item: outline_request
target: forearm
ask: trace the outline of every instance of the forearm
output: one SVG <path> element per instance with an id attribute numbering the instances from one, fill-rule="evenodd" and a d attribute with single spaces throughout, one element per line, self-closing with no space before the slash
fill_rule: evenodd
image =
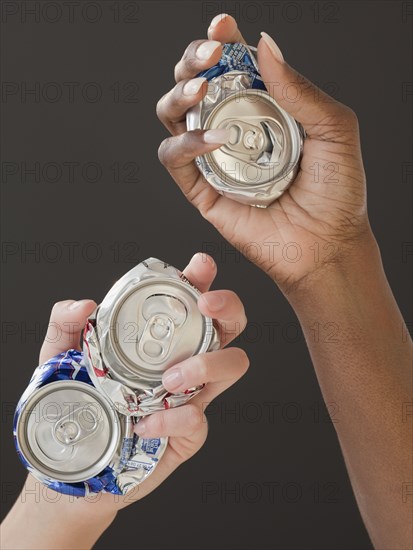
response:
<path id="1" fill-rule="evenodd" d="M 5 550 L 18 549 L 51 549 L 55 550 L 64 549 L 90 549 L 104 531 L 109 527 L 116 515 L 115 511 L 98 501 L 105 495 L 98 495 L 89 499 L 75 498 L 60 494 L 46 488 L 29 475 L 24 487 L 16 502 L 1 526 L 1 534 L 2 546 Z"/>
<path id="2" fill-rule="evenodd" d="M 387 282 L 382 266 L 380 256 L 373 237 L 369 236 L 347 260 L 327 268 L 310 282 L 288 296 L 301 322 L 319 382 L 326 402 L 336 402 L 339 412 L 335 425 L 360 510 L 375 547 L 385 550 L 407 549 L 412 547 L 411 519 L 411 496 L 407 495 L 412 473 L 411 418 L 408 413 L 411 400 L 412 364 L 412 345 L 399 310 Z"/>

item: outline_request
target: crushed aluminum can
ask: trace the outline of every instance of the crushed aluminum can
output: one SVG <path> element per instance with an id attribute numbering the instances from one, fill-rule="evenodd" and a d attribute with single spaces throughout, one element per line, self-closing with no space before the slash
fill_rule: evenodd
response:
<path id="1" fill-rule="evenodd" d="M 196 163 L 200 171 L 212 187 L 219 193 L 242 203 L 265 208 L 280 197 L 293 181 L 297 174 L 305 135 L 302 126 L 291 117 L 268 93 L 260 75 L 255 55 L 256 48 L 238 43 L 228 43 L 223 45 L 223 54 L 218 64 L 198 74 L 208 80 L 208 90 L 203 100 L 187 112 L 187 130 L 197 130 L 227 129 L 231 131 L 229 141 L 218 149 L 196 158 Z"/>
<path id="2" fill-rule="evenodd" d="M 162 385 L 162 374 L 169 367 L 196 354 L 219 349 L 219 337 L 212 320 L 202 315 L 196 305 L 200 293 L 177 269 L 155 258 L 151 258 L 139 264 L 120 279 L 111 289 L 87 323 L 84 332 L 84 360 L 94 385 L 104 393 L 120 414 L 138 417 L 183 404 L 199 392 L 203 386 L 191 388 L 181 393 L 169 394 Z"/>
<path id="3" fill-rule="evenodd" d="M 136 435 L 133 430 L 135 419 L 119 414 L 108 399 L 94 387 L 83 363 L 83 354 L 76 350 L 70 350 L 51 359 L 36 369 L 28 386 L 17 405 L 14 421 L 14 433 L 16 449 L 21 460 L 32 475 L 48 487 L 61 493 L 79 497 L 101 492 L 124 494 L 146 479 L 153 471 L 167 446 L 167 438 L 144 439 Z"/>

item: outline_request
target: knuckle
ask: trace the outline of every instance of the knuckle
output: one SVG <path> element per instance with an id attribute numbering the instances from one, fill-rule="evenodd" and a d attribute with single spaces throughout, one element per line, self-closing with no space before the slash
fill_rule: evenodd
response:
<path id="1" fill-rule="evenodd" d="M 183 149 L 191 156 L 196 156 L 199 151 L 199 141 L 201 140 L 203 133 L 201 130 L 194 130 L 192 131 L 186 132 L 180 136 Z"/>
<path id="2" fill-rule="evenodd" d="M 317 93 L 314 84 L 308 79 L 302 75 L 298 73 L 296 82 L 292 84 L 296 85 L 301 96 L 305 98 L 312 97 Z"/>
<path id="3" fill-rule="evenodd" d="M 169 154 L 171 142 L 171 138 L 166 138 L 166 139 L 162 141 L 158 149 L 158 156 L 159 160 L 164 166 L 168 166 L 169 162 L 170 154 Z"/>
<path id="4" fill-rule="evenodd" d="M 249 367 L 250 363 L 249 358 L 247 354 L 243 349 L 239 348 L 232 348 L 237 350 L 237 360 L 239 364 L 240 364 L 242 368 L 244 373 L 246 372 Z"/>
<path id="5" fill-rule="evenodd" d="M 199 39 L 191 42 L 186 49 L 183 56 L 182 60 L 185 64 L 186 68 L 192 68 L 197 65 L 196 52 L 196 51 L 201 44 L 207 41 L 206 39 Z"/>
<path id="6" fill-rule="evenodd" d="M 170 103 L 178 112 L 179 119 L 176 121 L 182 121 L 182 117 L 185 117 L 186 112 L 191 106 L 191 96 L 185 95 L 184 90 L 186 84 L 191 81 L 191 77 L 180 81 L 171 92 Z"/>
<path id="7" fill-rule="evenodd" d="M 345 118 L 349 125 L 353 127 L 358 127 L 358 119 L 357 115 L 354 110 L 347 106 L 345 106 Z"/>
<path id="8" fill-rule="evenodd" d="M 339 104 L 339 111 L 340 121 L 350 128 L 357 128 L 358 126 L 358 118 L 355 112 L 348 106 L 344 104 L 340 103 Z"/>
<path id="9" fill-rule="evenodd" d="M 241 327 L 241 331 L 242 331 L 246 328 L 248 321 L 244 306 L 241 302 L 241 309 L 240 313 L 241 321 L 240 323 Z"/>
<path id="10" fill-rule="evenodd" d="M 228 296 L 231 301 L 237 309 L 238 313 L 238 317 L 237 322 L 240 328 L 240 332 L 242 332 L 245 328 L 247 324 L 247 319 L 244 306 L 241 300 L 237 294 L 234 291 L 230 290 L 226 292 L 228 292 Z"/>
<path id="11" fill-rule="evenodd" d="M 185 67 L 187 72 L 192 74 L 198 72 L 199 68 L 199 64 L 197 60 L 194 56 L 190 55 L 185 60 Z"/>
<path id="12" fill-rule="evenodd" d="M 208 432 L 209 427 L 208 422 L 207 416 L 202 412 L 201 421 L 202 419 L 202 424 L 206 426 L 206 428 L 205 439 L 206 439 Z"/>
<path id="13" fill-rule="evenodd" d="M 162 120 L 163 116 L 165 99 L 167 94 L 164 94 L 158 101 L 156 107 L 156 114 L 159 119 Z"/>
<path id="14" fill-rule="evenodd" d="M 208 362 L 208 358 L 207 354 L 201 354 L 203 355 L 199 355 L 195 356 L 196 360 L 196 370 L 197 368 L 200 383 L 206 383 L 208 380 L 208 373 L 209 369 Z"/>
<path id="15" fill-rule="evenodd" d="M 196 64 L 195 58 L 195 54 L 196 50 L 201 43 L 205 41 L 201 39 L 193 41 L 189 44 L 185 50 L 183 55 L 180 61 L 175 65 L 174 72 L 175 81 L 179 81 L 182 77 L 183 78 L 186 72 L 193 70 Z"/>
<path id="16" fill-rule="evenodd" d="M 202 424 L 202 419 L 203 413 L 195 405 L 190 403 L 191 404 L 186 405 L 186 423 L 189 429 L 193 431 L 197 430 Z"/>
<path id="17" fill-rule="evenodd" d="M 160 145 L 158 151 L 158 157 L 160 162 L 167 168 L 176 168 L 180 166 L 185 159 L 191 160 L 197 156 L 199 152 L 198 150 L 199 136 L 200 131 L 196 130 L 197 131 L 186 132 L 177 136 L 173 136 L 165 139 Z"/>
<path id="18" fill-rule="evenodd" d="M 240 330 L 241 334 L 246 328 L 248 323 L 248 320 L 244 310 L 243 310 L 240 323 Z"/>
<path id="19" fill-rule="evenodd" d="M 182 64 L 181 61 L 177 63 L 174 68 L 174 78 L 177 83 L 179 80 L 179 76 L 181 64 Z"/>
<path id="20" fill-rule="evenodd" d="M 166 435 L 167 433 L 167 426 L 165 417 L 165 413 L 166 412 L 162 411 L 160 413 L 153 415 L 152 416 L 150 420 L 149 431 L 153 432 L 160 435 Z"/>
<path id="21" fill-rule="evenodd" d="M 207 41 L 207 39 L 196 39 L 198 40 L 193 40 L 189 45 L 187 49 L 187 52 L 191 52 L 191 53 L 195 52 L 199 45 Z"/>
<path id="22" fill-rule="evenodd" d="M 235 292 L 236 291 L 231 290 L 227 290 L 226 292 L 229 300 L 236 302 L 240 302 L 240 300 L 238 296 Z"/>
<path id="23" fill-rule="evenodd" d="M 250 365 L 250 361 L 248 355 L 245 351 L 246 350 L 241 350 L 242 352 L 242 362 L 246 372 Z"/>

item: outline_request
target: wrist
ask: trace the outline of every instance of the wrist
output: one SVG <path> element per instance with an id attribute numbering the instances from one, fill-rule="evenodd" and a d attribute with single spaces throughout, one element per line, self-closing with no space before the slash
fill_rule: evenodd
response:
<path id="1" fill-rule="evenodd" d="M 32 507 L 34 503 L 36 510 L 36 514 L 40 517 L 57 519 L 58 518 L 64 517 L 71 521 L 84 523 L 89 521 L 98 526 L 110 523 L 116 515 L 115 501 L 116 497 L 112 495 L 107 495 L 102 493 L 94 494 L 84 497 L 77 497 L 70 495 L 59 493 L 47 487 L 30 475 L 29 474 L 20 496 L 21 502 Z"/>
<path id="2" fill-rule="evenodd" d="M 84 498 L 78 498 L 62 494 L 49 489 L 30 475 L 29 475 L 17 500 L 2 526 L 2 534 L 9 547 L 40 548 L 90 548 L 115 519 L 116 511 L 114 497 L 106 500 L 107 495 L 99 494 Z M 49 546 L 45 546 L 45 533 L 47 533 L 47 542 Z"/>
<path id="3" fill-rule="evenodd" d="M 316 309 L 322 308 L 323 304 L 332 307 L 336 300 L 342 299 L 346 294 L 363 292 L 363 288 L 369 286 L 372 280 L 385 279 L 378 244 L 370 228 L 351 243 L 344 243 L 339 247 L 340 251 L 332 261 L 324 264 L 309 273 L 294 285 L 281 287 L 281 289 L 297 314 L 312 306 Z"/>
<path id="4" fill-rule="evenodd" d="M 370 350 L 368 355 L 374 358 L 374 365 L 370 362 L 370 366 L 378 371 L 379 362 L 385 373 L 386 367 L 385 357 L 391 348 L 393 360 L 397 356 L 401 365 L 410 352 L 405 350 L 412 345 L 406 325 L 395 300 L 385 274 L 376 240 L 370 230 L 363 239 L 336 262 L 326 266 L 286 296 L 293 308 L 301 324 L 310 351 L 319 348 L 318 353 L 329 357 L 329 364 L 338 362 L 340 354 L 364 357 L 365 349 Z M 334 355 L 329 356 L 334 349 Z"/>

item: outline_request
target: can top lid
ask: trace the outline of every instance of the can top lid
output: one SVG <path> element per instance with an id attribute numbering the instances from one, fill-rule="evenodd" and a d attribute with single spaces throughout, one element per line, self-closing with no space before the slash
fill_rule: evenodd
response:
<path id="1" fill-rule="evenodd" d="M 208 320 L 201 314 L 197 306 L 198 291 L 179 279 L 159 278 L 140 281 L 121 296 L 113 308 L 109 324 L 109 337 L 114 353 L 129 372 L 131 377 L 142 376 L 147 379 L 160 379 L 164 370 L 174 364 L 201 351 L 204 343 L 210 341 L 210 335 L 207 335 L 208 326 Z"/>
<path id="2" fill-rule="evenodd" d="M 251 186 L 265 185 L 285 176 L 285 172 L 298 159 L 300 152 L 300 136 L 293 120 L 271 97 L 267 92 L 260 90 L 246 89 L 228 96 L 211 111 L 204 124 L 204 129 L 226 129 L 230 131 L 230 140 L 218 149 L 207 154 L 208 161 L 213 171 L 228 185 Z"/>
<path id="3" fill-rule="evenodd" d="M 119 442 L 121 433 L 118 416 L 109 403 L 95 388 L 83 382 L 70 380 L 54 382 L 44 386 L 32 394 L 24 404 L 16 426 L 16 433 L 20 450 L 29 465 L 44 475 L 54 480 L 64 482 L 78 482 L 85 481 L 101 472 L 109 464 L 115 453 Z"/>

